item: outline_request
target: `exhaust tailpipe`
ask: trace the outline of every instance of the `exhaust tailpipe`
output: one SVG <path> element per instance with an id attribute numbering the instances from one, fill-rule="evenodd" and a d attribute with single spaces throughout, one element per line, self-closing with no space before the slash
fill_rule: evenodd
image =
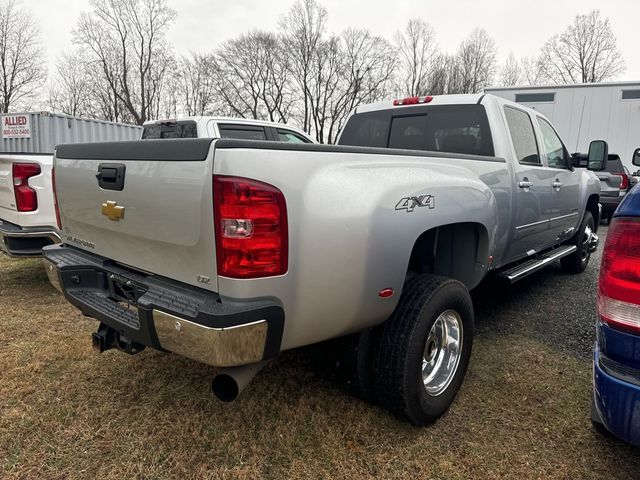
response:
<path id="1" fill-rule="evenodd" d="M 214 377 L 212 383 L 212 392 L 218 399 L 224 402 L 230 402 L 234 401 L 255 376 L 268 362 L 269 360 L 247 365 L 226 368 Z"/>

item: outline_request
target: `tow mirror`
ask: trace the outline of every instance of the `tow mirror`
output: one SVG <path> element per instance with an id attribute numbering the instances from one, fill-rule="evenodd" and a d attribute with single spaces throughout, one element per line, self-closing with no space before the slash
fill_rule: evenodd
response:
<path id="1" fill-rule="evenodd" d="M 638 166 L 640 166 L 640 148 L 639 148 L 634 151 L 634 152 L 632 160 L 633 165 Z"/>
<path id="2" fill-rule="evenodd" d="M 602 140 L 591 141 L 589 148 L 587 169 L 594 171 L 601 171 L 606 168 L 606 164 L 608 157 L 608 145 L 606 141 Z"/>

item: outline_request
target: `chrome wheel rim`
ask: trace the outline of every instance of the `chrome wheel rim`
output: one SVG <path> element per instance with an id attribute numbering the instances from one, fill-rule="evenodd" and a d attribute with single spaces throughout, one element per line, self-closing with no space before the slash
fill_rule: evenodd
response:
<path id="1" fill-rule="evenodd" d="M 581 261 L 585 263 L 590 256 L 589 249 L 589 244 L 593 231 L 589 225 L 586 225 L 584 232 L 583 237 L 581 248 Z"/>
<path id="2" fill-rule="evenodd" d="M 461 316 L 454 310 L 447 310 L 438 316 L 427 337 L 423 353 L 422 368 L 422 381 L 427 394 L 431 396 L 437 396 L 446 390 L 456 373 L 462 353 L 462 337 L 463 329 Z"/>

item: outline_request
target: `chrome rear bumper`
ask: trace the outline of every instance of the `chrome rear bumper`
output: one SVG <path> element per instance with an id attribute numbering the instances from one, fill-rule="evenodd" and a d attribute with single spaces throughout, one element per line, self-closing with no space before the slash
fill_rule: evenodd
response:
<path id="1" fill-rule="evenodd" d="M 251 323 L 225 328 L 214 328 L 201 325 L 158 310 L 153 310 L 153 318 L 159 343 L 165 349 L 174 353 L 214 366 L 227 366 L 242 365 L 262 361 L 268 329 L 267 320 L 259 320 Z"/>
<path id="2" fill-rule="evenodd" d="M 38 257 L 42 255 L 42 248 L 48 245 L 60 243 L 61 239 L 59 233 L 52 227 L 21 227 L 0 219 L 0 249 L 8 255 L 14 257 Z"/>
<path id="3" fill-rule="evenodd" d="M 100 351 L 125 345 L 132 346 L 127 352 L 140 351 L 144 346 L 172 352 L 216 367 L 227 367 L 251 364 L 274 357 L 280 350 L 284 324 L 284 312 L 281 306 L 270 300 L 233 302 L 222 299 L 215 293 L 153 275 L 143 274 L 117 265 L 99 256 L 63 245 L 45 247 L 43 263 L 51 284 L 85 315 L 96 319 L 111 330 L 102 336 Z"/>

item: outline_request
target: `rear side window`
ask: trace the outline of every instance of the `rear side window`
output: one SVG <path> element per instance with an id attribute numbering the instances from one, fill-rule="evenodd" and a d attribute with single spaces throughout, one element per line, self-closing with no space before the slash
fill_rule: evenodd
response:
<path id="1" fill-rule="evenodd" d="M 309 140 L 298 134 L 288 130 L 281 129 L 277 129 L 278 140 L 282 142 L 295 143 L 310 143 Z"/>
<path id="2" fill-rule="evenodd" d="M 262 127 L 239 125 L 223 125 L 219 125 L 219 130 L 221 138 L 256 140 L 267 140 L 265 129 Z"/>
<path id="3" fill-rule="evenodd" d="M 339 142 L 340 145 L 375 147 L 386 148 L 388 145 L 388 136 L 391 117 L 391 112 L 387 110 L 376 111 L 353 115 L 349 119 L 342 132 Z"/>
<path id="4" fill-rule="evenodd" d="M 143 129 L 142 139 L 164 139 L 187 138 L 197 138 L 197 127 L 195 122 L 183 122 L 179 123 L 175 122 L 165 122 L 167 123 L 162 123 L 144 126 Z"/>
<path id="5" fill-rule="evenodd" d="M 504 110 L 510 135 L 512 140 L 518 161 L 522 164 L 541 165 L 540 158 L 532 122 L 530 116 L 525 112 L 505 105 Z"/>
<path id="6" fill-rule="evenodd" d="M 416 107 L 365 113 L 352 116 L 346 125 L 340 140 L 340 145 L 349 145 L 392 148 L 489 156 L 495 155 L 488 122 L 484 108 L 480 105 L 450 105 L 446 106 Z"/>

